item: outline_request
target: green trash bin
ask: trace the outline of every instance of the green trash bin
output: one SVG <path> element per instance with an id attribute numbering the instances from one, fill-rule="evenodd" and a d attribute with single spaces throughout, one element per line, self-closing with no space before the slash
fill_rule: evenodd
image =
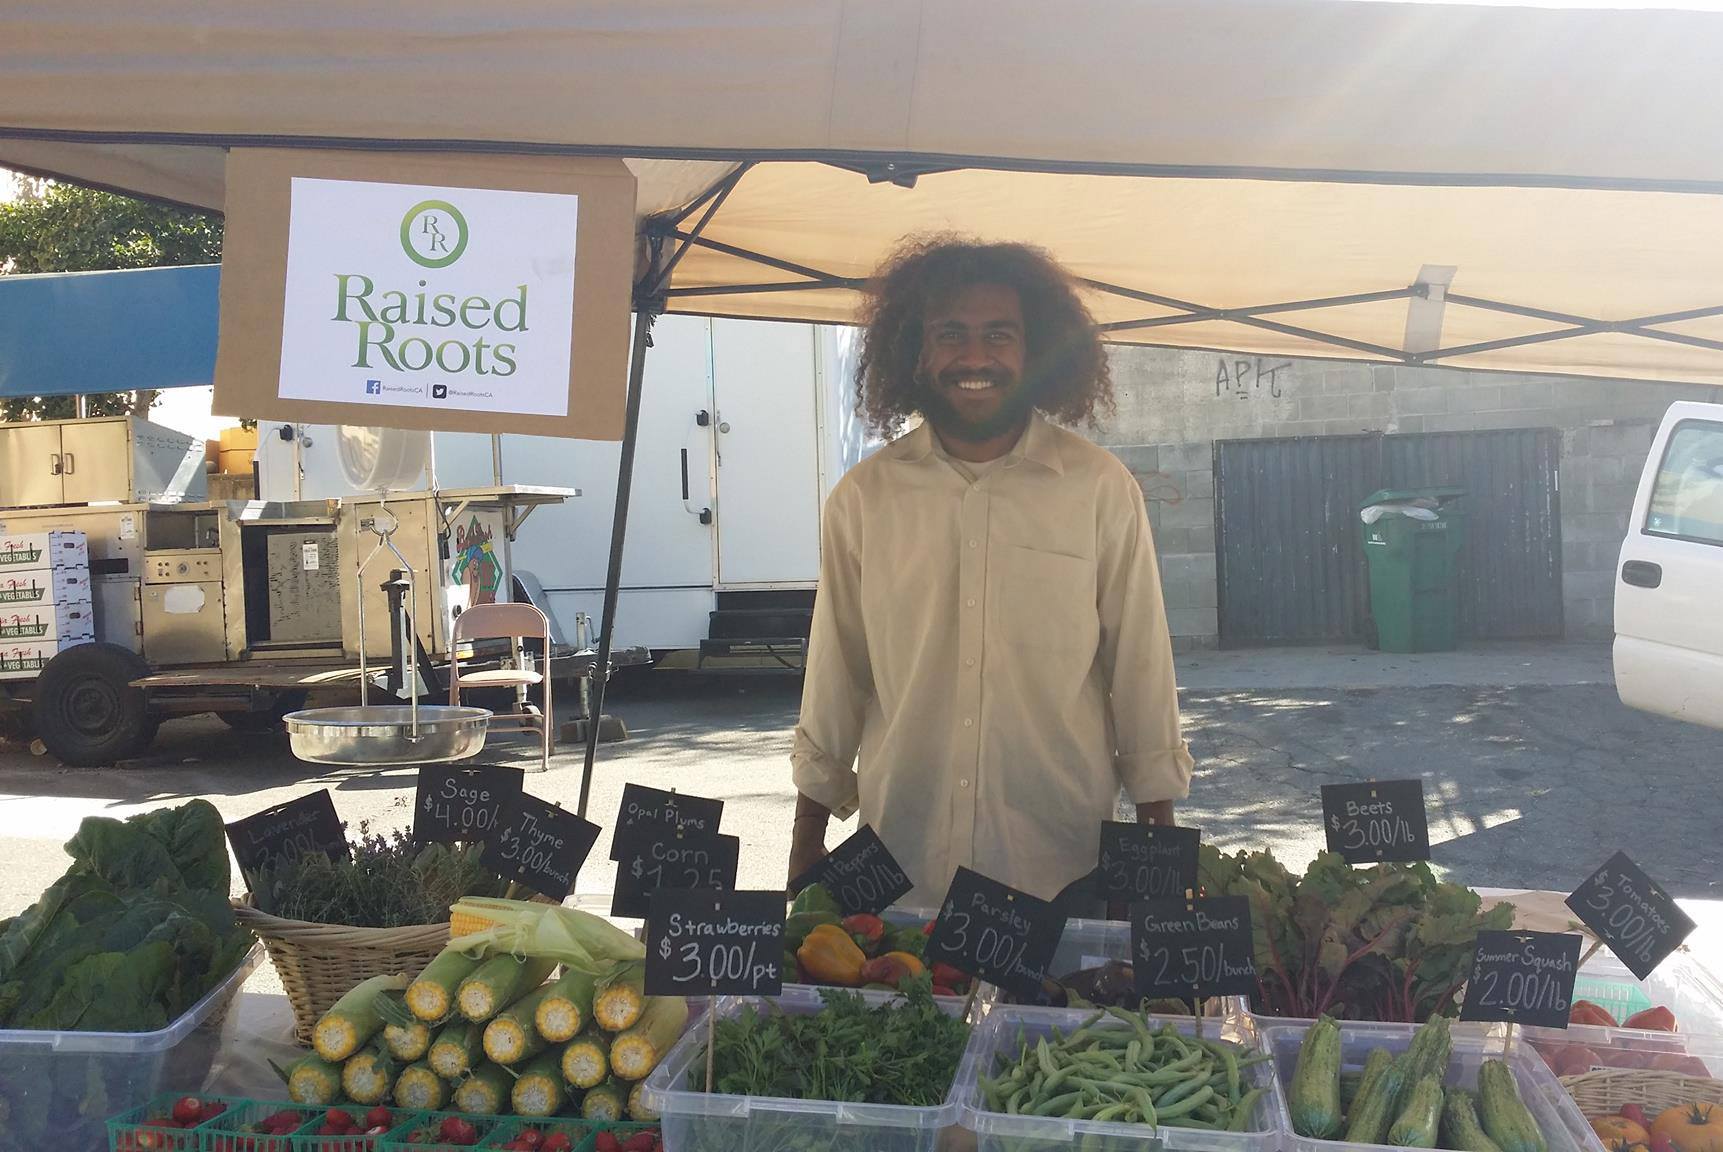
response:
<path id="1" fill-rule="evenodd" d="M 1464 536 L 1464 490 L 1455 487 L 1376 491 L 1360 503 L 1363 543 L 1368 568 L 1371 613 L 1376 625 L 1378 649 L 1387 652 L 1409 653 L 1452 650 L 1456 647 L 1458 595 L 1457 558 Z M 1410 505 L 1416 500 L 1433 506 L 1434 520 L 1390 510 L 1383 511 L 1372 523 L 1362 521 L 1365 510 L 1381 505 Z"/>

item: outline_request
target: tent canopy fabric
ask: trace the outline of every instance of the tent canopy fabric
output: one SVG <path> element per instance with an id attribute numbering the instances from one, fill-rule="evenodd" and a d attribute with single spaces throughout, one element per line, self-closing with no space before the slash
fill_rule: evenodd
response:
<path id="1" fill-rule="evenodd" d="M 1089 284 L 1090 304 L 1114 341 L 1723 384 L 1723 105 L 1713 94 L 1723 12 L 1311 0 L 507 0 L 488 6 L 433 0 L 406 9 L 315 1 L 271 7 L 25 1 L 0 11 L 0 165 L 221 210 L 225 148 L 347 147 L 622 155 L 639 178 L 639 217 L 686 247 L 664 303 L 672 311 L 817 321 L 852 319 L 861 282 L 904 235 L 940 230 L 1041 244 Z"/>

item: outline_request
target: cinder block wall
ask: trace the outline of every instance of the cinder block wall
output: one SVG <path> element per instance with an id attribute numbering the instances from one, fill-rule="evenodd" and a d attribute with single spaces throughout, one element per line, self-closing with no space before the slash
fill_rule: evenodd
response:
<path id="1" fill-rule="evenodd" d="M 1611 636 L 1614 567 L 1643 462 L 1667 405 L 1683 398 L 1723 403 L 1723 388 L 1475 373 L 1451 369 L 1360 365 L 1269 357 L 1117 347 L 1111 353 L 1118 411 L 1091 435 L 1121 456 L 1143 487 L 1161 561 L 1171 631 L 1180 650 L 1215 646 L 1218 641 L 1213 443 L 1221 439 L 1555 427 L 1564 433 L 1560 469 L 1565 615 L 1570 638 L 1603 640 Z"/>

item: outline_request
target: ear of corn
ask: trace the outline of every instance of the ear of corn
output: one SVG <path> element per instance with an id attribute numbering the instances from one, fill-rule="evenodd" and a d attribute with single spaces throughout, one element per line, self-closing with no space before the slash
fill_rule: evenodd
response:
<path id="1" fill-rule="evenodd" d="M 432 1030 L 429 1024 L 416 1020 L 406 1027 L 390 1024 L 384 1026 L 383 1038 L 390 1052 L 399 1062 L 410 1063 L 423 1059 L 431 1044 Z"/>
<path id="2" fill-rule="evenodd" d="M 419 1111 L 440 1111 L 448 1104 L 449 1091 L 446 1082 L 434 1072 L 428 1063 L 420 1062 L 410 1065 L 401 1071 L 395 1086 L 394 1099 L 396 1106 L 403 1109 Z"/>
<path id="3" fill-rule="evenodd" d="M 313 1030 L 313 1048 L 320 1057 L 333 1063 L 340 1063 L 352 1056 L 369 1040 L 383 1029 L 384 1023 L 377 1001 L 387 991 L 404 989 L 411 980 L 405 975 L 379 975 L 363 981 L 343 995 L 329 1011 L 318 1021 Z"/>
<path id="4" fill-rule="evenodd" d="M 594 1029 L 574 1039 L 563 1050 L 561 1067 L 566 1080 L 577 1088 L 590 1089 L 599 1085 L 609 1076 L 609 1056 L 610 1044 L 606 1036 Z"/>
<path id="5" fill-rule="evenodd" d="M 555 960 L 529 957 L 521 961 L 510 955 L 498 955 L 486 960 L 461 982 L 457 995 L 457 1006 L 462 1016 L 471 1021 L 482 1023 L 489 1020 L 526 992 L 542 983 L 556 966 Z"/>
<path id="6" fill-rule="evenodd" d="M 479 967 L 481 959 L 468 956 L 452 945 L 445 948 L 424 968 L 407 988 L 405 996 L 407 1008 L 419 1019 L 431 1023 L 440 1023 L 454 1011 L 456 991 L 461 983 Z"/>
<path id="7" fill-rule="evenodd" d="M 457 1020 L 445 1026 L 433 1042 L 427 1056 L 427 1060 L 435 1074 L 452 1081 L 466 1074 L 479 1060 L 482 1054 L 482 1040 L 483 1026 L 464 1020 Z"/>
<path id="8" fill-rule="evenodd" d="M 313 1054 L 307 1054 L 294 1063 L 288 1070 L 286 1077 L 289 1098 L 295 1103 L 306 1106 L 326 1106 L 332 1103 L 341 1095 L 341 1068 Z"/>
<path id="9" fill-rule="evenodd" d="M 567 1093 L 561 1070 L 561 1052 L 553 1050 L 544 1053 L 525 1065 L 520 1071 L 511 1091 L 511 1105 L 514 1112 L 521 1116 L 542 1117 L 554 1115 L 561 1110 L 566 1101 Z"/>
<path id="10" fill-rule="evenodd" d="M 545 1049 L 549 1042 L 538 1032 L 535 1022 L 537 1008 L 550 991 L 550 985 L 543 985 L 517 1000 L 488 1023 L 483 1038 L 485 1054 L 493 1062 L 504 1065 L 513 1065 L 533 1058 Z"/>
<path id="11" fill-rule="evenodd" d="M 615 1122 L 621 1120 L 625 1106 L 625 1087 L 612 1079 L 588 1090 L 582 1102 L 581 1113 L 585 1120 L 601 1122 Z"/>
<path id="12" fill-rule="evenodd" d="M 500 1113 L 508 1103 L 513 1079 L 506 1070 L 494 1064 L 484 1063 L 454 1089 L 453 1099 L 455 1110 L 476 1115 L 494 1115 Z"/>
<path id="13" fill-rule="evenodd" d="M 570 1040 L 585 1028 L 590 1018 L 597 980 L 593 974 L 570 967 L 550 988 L 548 994 L 538 1004 L 534 1018 L 535 1025 L 540 1034 L 553 1043 L 561 1043 Z"/>
<path id="14" fill-rule="evenodd" d="M 642 1080 L 654 1069 L 680 1037 L 686 1027 L 689 1013 L 686 1000 L 681 997 L 651 997 L 636 1025 L 614 1038 L 609 1056 L 611 1069 L 618 1078 L 629 1081 Z"/>
<path id="15" fill-rule="evenodd" d="M 358 1103 L 372 1107 L 389 1099 L 400 1065 L 389 1052 L 385 1044 L 379 1041 L 367 1047 L 347 1060 L 342 1069 L 341 1084 L 346 1097 Z"/>
<path id="16" fill-rule="evenodd" d="M 631 964 L 618 969 L 607 982 L 602 984 L 594 999 L 593 1016 L 601 1028 L 613 1033 L 624 1032 L 636 1024 L 645 1008 L 644 981 L 644 964 Z"/>
<path id="17" fill-rule="evenodd" d="M 451 931 L 465 950 L 482 949 L 493 955 L 506 953 L 548 958 L 601 976 L 618 962 L 638 962 L 645 958 L 645 944 L 600 917 L 571 908 L 534 902 L 466 897 L 452 908 Z"/>
<path id="18" fill-rule="evenodd" d="M 629 1093 L 626 1104 L 628 1118 L 633 1121 L 647 1123 L 657 1123 L 661 1118 L 660 1113 L 645 1103 L 644 1096 L 644 1080 L 635 1084 Z"/>

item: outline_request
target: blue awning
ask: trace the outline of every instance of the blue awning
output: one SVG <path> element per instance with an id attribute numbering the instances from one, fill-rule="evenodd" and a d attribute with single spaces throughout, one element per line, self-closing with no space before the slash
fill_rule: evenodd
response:
<path id="1" fill-rule="evenodd" d="M 213 382 L 217 342 L 220 264 L 130 270 L 0 276 L 0 397 L 86 394 L 205 385 Z"/>

